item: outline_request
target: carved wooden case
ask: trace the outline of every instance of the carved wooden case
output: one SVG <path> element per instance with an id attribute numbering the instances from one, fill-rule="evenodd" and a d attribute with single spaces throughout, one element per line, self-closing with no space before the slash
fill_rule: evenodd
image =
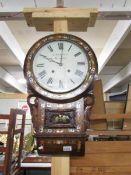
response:
<path id="1" fill-rule="evenodd" d="M 32 117 L 32 121 L 34 130 L 34 136 L 36 137 L 38 153 L 42 154 L 63 154 L 80 155 L 84 155 L 85 144 L 86 134 L 86 129 L 88 126 L 88 117 L 92 106 L 94 102 L 94 96 L 92 92 L 93 86 L 93 82 L 98 70 L 96 57 L 93 51 L 89 45 L 85 41 L 78 37 L 73 35 L 60 33 L 47 36 L 42 38 L 33 45 L 28 52 L 25 60 L 24 69 L 24 74 L 27 81 L 27 86 L 29 95 L 27 100 L 30 107 Z M 68 77 L 65 82 L 65 87 L 63 86 L 65 89 L 58 88 L 52 82 L 52 77 L 53 75 L 53 82 L 59 82 L 58 84 Z M 59 71 L 61 71 L 62 78 L 60 79 L 59 75 Z M 71 86 L 66 89 L 70 82 Z M 73 65 L 72 67 L 68 67 L 69 65 Z M 51 84 L 49 87 L 49 81 Z"/>

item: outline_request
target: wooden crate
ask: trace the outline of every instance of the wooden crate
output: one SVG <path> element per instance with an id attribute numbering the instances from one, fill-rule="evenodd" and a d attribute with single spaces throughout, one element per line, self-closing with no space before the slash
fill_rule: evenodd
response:
<path id="1" fill-rule="evenodd" d="M 121 129 L 117 130 L 108 130 L 108 128 L 101 130 L 103 129 L 99 127 L 94 129 L 90 128 L 91 129 L 87 130 L 87 135 L 92 136 L 107 136 L 107 138 L 111 136 L 113 137 L 118 136 L 122 137 L 123 138 L 127 137 L 129 140 L 115 141 L 87 141 L 86 144 L 85 156 L 83 157 L 72 157 L 71 160 L 71 171 L 70 175 L 127 175 L 131 174 L 131 142 L 129 138 L 130 138 L 131 134 L 131 128 L 126 129 L 122 127 Z M 105 119 L 107 120 L 116 119 L 131 120 L 131 114 L 93 114 L 89 117 L 91 121 L 97 121 Z M 124 126 L 124 121 L 123 124 Z"/>
<path id="2" fill-rule="evenodd" d="M 124 111 L 126 103 L 125 101 L 114 101 L 116 102 L 110 101 L 106 101 L 105 103 L 106 113 L 124 113 Z"/>
<path id="3" fill-rule="evenodd" d="M 86 143 L 86 153 L 84 157 L 72 157 L 71 160 L 71 171 L 70 175 L 127 175 L 131 174 L 131 141 L 89 141 L 87 142 Z"/>

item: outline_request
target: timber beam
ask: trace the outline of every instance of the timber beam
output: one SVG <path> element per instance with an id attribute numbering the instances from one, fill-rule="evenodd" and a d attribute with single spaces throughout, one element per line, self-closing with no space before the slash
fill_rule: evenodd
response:
<path id="1" fill-rule="evenodd" d="M 25 17 L 27 22 L 28 26 L 35 27 L 37 31 L 53 31 L 54 29 L 54 20 L 64 20 L 64 19 L 68 21 L 68 31 L 87 31 L 88 26 L 89 27 L 93 27 L 95 23 L 97 16 L 97 9 L 95 8 L 84 8 L 86 9 L 80 8 L 25 8 L 23 11 Z"/>

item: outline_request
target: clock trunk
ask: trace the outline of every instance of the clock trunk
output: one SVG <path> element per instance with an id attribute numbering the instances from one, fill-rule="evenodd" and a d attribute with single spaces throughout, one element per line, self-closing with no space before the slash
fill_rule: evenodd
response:
<path id="1" fill-rule="evenodd" d="M 63 104 L 51 103 L 45 101 L 37 97 L 33 99 L 34 103 L 35 104 L 31 103 L 31 99 L 28 99 L 29 105 L 31 109 L 32 118 L 34 131 L 34 135 L 36 139 L 37 145 L 37 149 L 39 154 L 63 154 L 80 155 L 84 155 L 86 135 L 86 130 L 88 126 L 88 119 L 87 121 L 88 116 L 86 115 L 85 114 L 85 103 L 83 98 L 74 102 L 70 103 Z"/>

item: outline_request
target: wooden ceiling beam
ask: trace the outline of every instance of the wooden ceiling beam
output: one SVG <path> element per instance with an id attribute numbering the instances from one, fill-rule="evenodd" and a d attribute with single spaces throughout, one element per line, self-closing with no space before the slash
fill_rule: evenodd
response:
<path id="1" fill-rule="evenodd" d="M 25 8 L 23 11 L 25 17 L 27 22 L 28 26 L 33 26 L 35 27 L 37 31 L 53 31 L 54 27 L 54 20 L 59 19 L 59 20 L 66 19 L 68 22 L 68 30 L 71 31 L 87 31 L 87 27 L 93 27 L 95 23 L 97 15 L 97 9 L 95 8 L 56 8 Z"/>
<path id="2" fill-rule="evenodd" d="M 100 73 L 106 64 L 114 53 L 119 47 L 120 45 L 129 33 L 131 30 L 131 20 L 126 20 L 124 21 L 120 20 L 122 21 L 118 21 L 113 31 L 109 37 L 109 38 L 106 43 L 100 55 L 99 54 L 98 63 L 99 73 Z"/>
<path id="3" fill-rule="evenodd" d="M 111 88 L 115 86 L 119 83 L 123 81 L 128 77 L 131 76 L 131 62 L 126 66 L 118 73 L 110 80 L 103 86 L 103 91 L 106 92 L 111 89 Z"/>
<path id="4" fill-rule="evenodd" d="M 20 92 L 25 93 L 27 92 L 26 87 L 22 85 L 19 83 L 18 82 L 15 78 L 1 67 L 0 68 L 0 78 L 10 85 L 16 89 Z"/>
<path id="5" fill-rule="evenodd" d="M 15 37 L 11 31 L 6 23 L 7 22 L 1 21 L 0 24 L 0 35 L 1 37 L 13 53 L 16 57 L 16 58 L 18 61 L 21 67 L 23 67 L 25 56 L 25 54 L 21 48 Z"/>
<path id="6" fill-rule="evenodd" d="M 110 59 L 115 52 L 119 47 L 120 45 L 124 40 L 127 36 L 131 30 L 131 20 L 124 20 L 126 21 L 120 20 L 122 21 L 118 21 L 113 31 L 109 37 L 109 38 L 106 43 L 101 53 L 98 58 L 98 63 L 99 73 L 101 72 L 104 67 Z M 124 80 L 130 75 L 131 75 L 131 71 L 130 63 L 123 69 L 117 74 L 109 81 L 103 86 L 103 91 L 106 92 L 115 86 L 119 83 Z M 130 69 L 128 68 L 129 66 L 130 68 Z"/>
<path id="7" fill-rule="evenodd" d="M 7 45 L 12 52 L 16 57 L 16 58 L 18 61 L 20 66 L 23 67 L 25 56 L 25 55 L 19 44 L 12 33 L 8 26 L 7 26 L 6 22 L 2 21 L 0 23 L 0 35 L 3 40 Z M 12 86 L 13 88 L 18 90 L 19 92 L 26 93 L 26 89 L 24 85 L 22 85 L 10 74 L 1 67 L 0 68 L 0 78 L 8 84 Z M 2 90 L 1 92 L 3 92 Z"/>
<path id="8" fill-rule="evenodd" d="M 113 9 L 106 11 L 108 10 L 104 10 L 100 9 L 99 8 L 97 16 L 97 20 L 131 20 L 131 11 L 124 10 L 120 10 L 120 9 L 112 11 Z M 25 18 L 23 13 L 21 9 L 21 12 L 18 8 L 17 12 L 12 10 L 11 13 L 9 9 L 4 12 L 0 12 L 0 21 L 17 20 L 24 20 Z"/>

